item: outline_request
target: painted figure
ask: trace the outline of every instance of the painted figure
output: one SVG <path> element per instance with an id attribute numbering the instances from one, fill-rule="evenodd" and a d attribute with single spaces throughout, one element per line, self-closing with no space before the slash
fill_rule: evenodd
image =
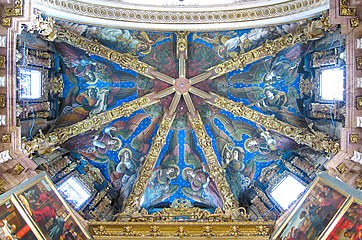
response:
<path id="1" fill-rule="evenodd" d="M 117 165 L 115 169 L 110 175 L 111 180 L 112 184 L 115 189 L 119 193 L 118 200 L 118 204 L 122 210 L 124 202 L 132 191 L 132 187 L 136 180 L 138 175 L 138 171 L 144 160 L 144 157 L 140 157 L 139 159 L 134 158 L 132 151 L 128 148 L 124 148 L 119 151 L 118 157 L 120 161 Z"/>
<path id="2" fill-rule="evenodd" d="M 180 173 L 180 168 L 176 165 L 172 165 L 164 168 L 159 167 L 154 170 L 150 179 L 147 187 L 144 194 L 142 203 L 142 207 L 147 209 L 165 200 L 169 197 L 176 193 L 178 186 L 174 184 L 170 184 L 172 180 L 177 178 Z"/>
<path id="3" fill-rule="evenodd" d="M 183 189 L 184 194 L 188 196 L 193 199 L 199 199 L 202 197 L 209 201 L 210 204 L 214 207 L 222 207 L 222 201 L 218 191 L 216 185 L 213 180 L 211 180 L 209 175 L 206 171 L 204 167 L 200 169 L 193 169 L 189 167 L 183 168 L 182 175 L 183 179 L 187 180 L 191 184 L 190 189 L 184 188 Z"/>
<path id="4" fill-rule="evenodd" d="M 244 147 L 246 151 L 251 152 L 258 152 L 263 155 L 267 155 L 272 153 L 276 153 L 278 154 L 285 151 L 296 149 L 298 145 L 295 141 L 277 133 L 273 131 L 268 131 L 264 130 L 259 127 L 259 132 L 260 132 L 259 136 L 255 136 L 250 138 L 247 138 L 244 143 Z"/>
<path id="5" fill-rule="evenodd" d="M 251 183 L 251 179 L 249 178 L 250 174 L 250 165 L 249 163 L 247 169 L 246 168 L 246 164 L 244 162 L 244 156 L 245 154 L 243 149 L 239 147 L 232 147 L 228 145 L 230 144 L 225 144 L 222 153 L 223 158 L 222 159 L 222 166 L 224 169 L 226 178 L 229 184 L 231 190 L 236 197 L 240 198 L 242 194 Z M 247 171 L 244 173 L 245 168 Z"/>
<path id="6" fill-rule="evenodd" d="M 61 146 L 70 150 L 76 150 L 85 157 L 93 161 L 100 162 L 104 162 L 109 160 L 109 158 L 106 154 L 107 151 L 116 151 L 120 149 L 122 145 L 122 141 L 117 136 L 117 131 L 119 131 L 116 126 L 110 126 L 112 127 L 107 127 L 98 131 L 91 131 L 88 133 L 78 137 L 73 138 L 68 141 Z"/>

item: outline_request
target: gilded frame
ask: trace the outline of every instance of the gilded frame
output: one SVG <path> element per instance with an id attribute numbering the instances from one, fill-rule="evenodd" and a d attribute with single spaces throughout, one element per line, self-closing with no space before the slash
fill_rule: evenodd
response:
<path id="1" fill-rule="evenodd" d="M 13 195 L 6 193 L 0 196 L 0 221 L 2 230 L 0 237 L 5 237 L 9 236 L 11 237 L 15 235 L 16 239 L 20 240 L 26 235 L 28 235 L 27 237 L 33 237 L 37 239 L 43 239 L 35 226 L 29 218 L 18 202 Z M 12 236 L 8 235 L 12 233 L 8 232 L 6 233 L 4 229 L 11 230 L 12 227 L 14 227 L 14 232 Z M 5 204 L 6 212 L 3 207 Z M 29 236 L 29 231 L 32 235 Z M 13 220 L 16 216 L 18 218 Z M 6 223 L 7 227 L 4 227 Z M 19 227 L 19 223 L 21 224 Z M 14 224 L 17 223 L 18 225 Z M 6 222 L 3 221 L 6 220 Z"/>
<path id="2" fill-rule="evenodd" d="M 58 192 L 50 179 L 44 172 L 18 186 L 16 191 L 14 192 L 14 196 L 28 217 L 36 227 L 43 239 L 51 239 L 50 235 L 47 233 L 50 229 L 49 222 L 51 220 L 44 221 L 45 220 L 41 212 L 46 207 L 53 208 L 55 212 L 55 216 L 53 219 L 58 221 L 58 226 L 61 226 L 60 221 L 62 221 L 63 229 L 65 228 L 66 224 L 78 234 L 82 234 L 80 239 L 91 239 L 89 234 L 77 218 L 72 210 Z M 41 192 L 37 196 L 38 198 L 35 203 L 31 200 L 32 195 L 38 192 Z M 31 209 L 31 203 L 34 206 L 40 205 L 38 209 Z M 42 201 L 40 196 L 42 193 Z M 52 225 L 54 225 L 53 221 Z"/>
<path id="3" fill-rule="evenodd" d="M 299 201 L 293 209 L 290 214 L 272 235 L 271 239 L 276 240 L 283 239 L 290 232 L 298 226 L 298 229 L 302 224 L 302 227 L 308 224 L 304 224 L 309 220 L 309 228 L 301 229 L 306 233 L 312 229 L 310 228 L 315 228 L 315 233 L 312 239 L 321 239 L 322 236 L 324 236 L 324 232 L 334 221 L 340 210 L 349 200 L 350 193 L 338 187 L 342 185 L 342 183 L 327 174 L 322 172 L 317 177 L 312 183 L 304 195 Z M 339 195 L 341 197 L 340 202 L 336 204 L 336 208 L 334 208 L 332 214 L 327 216 L 329 218 L 323 218 L 323 223 L 319 226 L 324 228 L 318 233 L 314 226 L 316 226 L 315 222 L 312 224 L 311 218 L 308 219 L 309 215 L 309 210 L 303 210 L 304 207 L 310 209 L 316 209 L 313 201 L 317 200 L 318 195 L 324 187 L 328 187 L 329 193 L 335 195 L 333 196 Z M 303 219 L 301 218 L 303 211 L 308 213 L 303 214 L 304 215 Z M 329 219 L 327 223 L 324 223 L 325 219 Z M 317 208 L 316 212 L 321 209 L 322 208 Z M 297 218 L 301 219 L 303 220 L 296 220 Z M 309 204 L 308 208 L 306 206 Z"/>

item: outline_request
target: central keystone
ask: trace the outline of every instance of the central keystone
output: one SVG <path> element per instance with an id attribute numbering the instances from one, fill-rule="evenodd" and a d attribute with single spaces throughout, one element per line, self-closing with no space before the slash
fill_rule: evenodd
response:
<path id="1" fill-rule="evenodd" d="M 188 81 L 189 80 L 183 77 L 181 77 L 177 79 L 176 80 L 174 84 L 174 87 L 177 92 L 181 94 L 188 92 L 191 86 L 190 82 Z"/>

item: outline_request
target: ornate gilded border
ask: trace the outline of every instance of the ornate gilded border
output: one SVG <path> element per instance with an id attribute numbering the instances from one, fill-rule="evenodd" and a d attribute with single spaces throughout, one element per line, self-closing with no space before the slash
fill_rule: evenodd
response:
<path id="1" fill-rule="evenodd" d="M 164 239 L 206 239 L 210 238 L 225 239 L 266 239 L 264 240 L 270 239 L 270 235 L 273 228 L 274 222 L 260 221 L 236 222 L 181 222 L 183 221 L 169 222 L 165 221 L 159 222 L 149 222 L 89 222 L 89 230 L 95 240 L 100 239 L 146 239 L 158 237 Z"/>
<path id="2" fill-rule="evenodd" d="M 34 0 L 34 7 L 46 13 L 47 15 L 70 20 L 76 20 L 88 24 L 114 26 L 129 28 L 138 28 L 161 30 L 211 30 L 232 29 L 270 25 L 283 23 L 317 15 L 321 12 L 329 8 L 329 0 L 315 0 L 267 1 L 241 5 L 231 5 L 223 7 L 157 7 L 128 5 L 124 4 L 122 5 L 115 3 L 112 7 L 110 3 L 97 1 L 87 2 L 79 0 Z"/>

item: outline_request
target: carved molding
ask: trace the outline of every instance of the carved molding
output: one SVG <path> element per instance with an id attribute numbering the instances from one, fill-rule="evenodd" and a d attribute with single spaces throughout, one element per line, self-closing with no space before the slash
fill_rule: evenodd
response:
<path id="1" fill-rule="evenodd" d="M 10 27 L 12 24 L 12 18 L 7 17 L 3 17 L 5 18 L 2 18 L 2 23 L 1 21 L 2 26 L 6 27 Z"/>
<path id="2" fill-rule="evenodd" d="M 357 56 L 356 59 L 356 69 L 358 70 L 362 70 L 362 56 Z"/>
<path id="3" fill-rule="evenodd" d="M 11 134 L 4 134 L 1 139 L 1 142 L 4 143 L 11 143 Z"/>
<path id="4" fill-rule="evenodd" d="M 337 171 L 341 174 L 345 173 L 348 169 L 345 163 L 341 162 L 343 163 L 341 163 L 336 167 Z"/>
<path id="5" fill-rule="evenodd" d="M 359 143 L 359 134 L 350 134 L 349 137 L 349 143 Z"/>
<path id="6" fill-rule="evenodd" d="M 6 56 L 4 55 L 0 55 L 0 69 L 4 69 L 6 66 Z"/>
<path id="7" fill-rule="evenodd" d="M 350 20 L 350 24 L 352 28 L 358 27 L 359 25 L 359 18 L 353 18 L 351 19 Z"/>
<path id="8" fill-rule="evenodd" d="M 66 12 L 68 19 L 76 19 L 87 24 L 123 26 L 123 27 L 142 27 L 150 29 L 172 29 L 197 30 L 202 25 L 203 29 L 212 29 L 239 28 L 246 26 L 250 27 L 258 25 L 255 21 L 261 20 L 259 24 L 278 24 L 313 16 L 318 14 L 323 11 L 328 9 L 330 3 L 326 0 L 305 0 L 283 1 L 261 1 L 251 4 L 236 4 L 220 7 L 173 7 L 163 7 L 137 6 L 117 3 L 109 4 L 100 1 L 93 3 L 77 0 L 36 0 L 34 6 L 52 16 L 63 18 L 62 13 Z"/>
<path id="9" fill-rule="evenodd" d="M 237 237 L 242 237 L 242 239 L 270 239 L 270 235 L 274 223 L 270 221 L 260 221 L 230 222 L 184 222 L 180 221 L 170 222 L 163 221 L 157 222 L 149 222 L 90 222 L 89 225 L 90 232 L 94 239 L 123 239 L 125 238 L 130 239 L 135 238 L 140 239 L 160 237 L 170 239 L 178 239 L 182 237 L 186 239 L 216 237 L 219 239 L 231 239 Z"/>
<path id="10" fill-rule="evenodd" d="M 4 94 L 0 94 L 0 108 L 5 108 L 6 106 L 6 95 Z"/>

